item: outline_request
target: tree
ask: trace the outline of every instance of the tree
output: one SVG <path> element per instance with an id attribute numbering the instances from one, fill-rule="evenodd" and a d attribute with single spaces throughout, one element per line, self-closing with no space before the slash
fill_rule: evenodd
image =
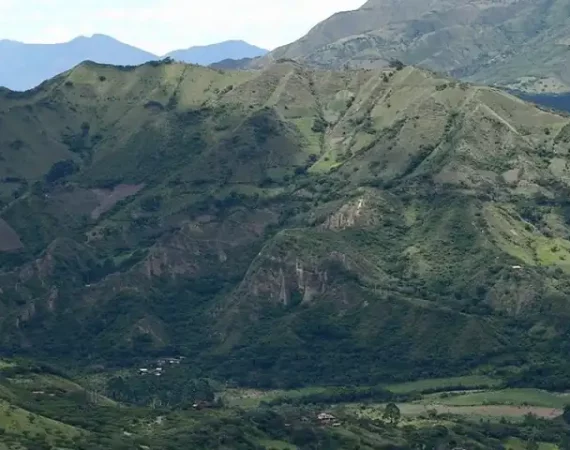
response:
<path id="1" fill-rule="evenodd" d="M 570 450 L 570 437 L 568 434 L 564 434 L 561 438 L 559 445 L 559 449 L 562 450 Z"/>
<path id="2" fill-rule="evenodd" d="M 401 418 L 401 414 L 400 410 L 397 405 L 393 403 L 389 403 L 386 407 L 383 416 L 384 419 L 389 421 L 392 424 L 397 424 Z"/>
<path id="3" fill-rule="evenodd" d="M 142 200 L 140 204 L 142 209 L 146 212 L 155 212 L 159 210 L 161 206 L 162 201 L 162 197 L 159 195 L 152 195 L 154 196 L 147 197 Z"/>
<path id="4" fill-rule="evenodd" d="M 568 424 L 570 424 L 570 404 L 564 407 L 563 416 L 562 416 L 564 421 Z"/>
<path id="5" fill-rule="evenodd" d="M 395 59 L 391 60 L 389 64 L 390 68 L 394 68 L 398 71 L 402 70 L 405 66 L 405 64 L 398 60 Z"/>
<path id="6" fill-rule="evenodd" d="M 533 429 L 527 440 L 525 448 L 527 450 L 539 450 L 540 447 L 537 440 L 537 435 L 538 431 L 535 427 L 535 429 Z"/>
<path id="7" fill-rule="evenodd" d="M 427 411 L 427 415 L 430 420 L 434 420 L 437 419 L 438 415 L 438 411 L 435 409 L 430 409 Z"/>

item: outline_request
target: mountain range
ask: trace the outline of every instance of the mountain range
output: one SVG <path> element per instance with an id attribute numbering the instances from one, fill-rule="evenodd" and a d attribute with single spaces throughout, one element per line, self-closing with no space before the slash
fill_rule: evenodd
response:
<path id="1" fill-rule="evenodd" d="M 563 0 L 370 0 L 362 9 L 335 15 L 297 42 L 266 55 L 239 42 L 172 53 L 162 58 L 99 35 L 53 46 L 30 46 L 1 40 L 0 54 L 28 73 L 18 58 L 36 60 L 35 76 L 61 72 L 26 91 L 0 88 L 0 450 L 151 450 L 261 450 L 570 449 L 570 362 L 570 115 L 549 108 L 570 109 L 568 94 L 552 95 L 566 88 L 563 40 L 568 14 Z M 521 57 L 520 48 L 535 59 L 532 66 Z M 31 77 L 19 82 L 37 84 Z"/>
<path id="2" fill-rule="evenodd" d="M 0 85 L 13 90 L 22 91 L 35 87 L 44 81 L 70 69 L 82 62 L 87 60 L 102 63 L 126 66 L 137 65 L 150 61 L 161 59 L 161 57 L 124 43 L 105 35 L 97 34 L 90 37 L 79 37 L 63 44 L 26 44 L 21 42 L 6 40 L 0 40 Z M 207 65 L 227 59 L 236 59 L 258 57 L 268 52 L 241 41 L 225 41 L 217 44 L 174 51 L 162 57 L 169 57 L 188 63 Z"/>
<path id="3" fill-rule="evenodd" d="M 371 70 L 315 71 L 292 61 L 272 64 L 262 71 L 223 71 L 166 61 L 121 68 L 87 62 L 26 93 L 0 92 L 2 251 L 0 335 L 4 350 L 63 361 L 121 364 L 144 355 L 176 353 L 192 358 L 194 369 L 251 386 L 304 385 L 317 376 L 321 383 L 376 383 L 382 380 L 464 374 L 483 364 L 509 372 L 510 357 L 526 368 L 546 362 L 563 364 L 570 312 L 567 297 L 570 284 L 570 229 L 568 217 L 570 119 L 535 107 L 497 89 L 469 85 L 409 66 Z"/>
<path id="4" fill-rule="evenodd" d="M 294 58 L 316 67 L 332 68 L 353 67 L 384 67 L 393 59 L 441 72 L 467 81 L 501 86 L 529 92 L 562 92 L 570 90 L 570 70 L 568 64 L 570 44 L 570 3 L 566 0 L 429 0 L 370 0 L 358 10 L 339 13 L 314 27 L 306 36 L 295 42 L 275 50 L 267 58 L 257 61 L 255 65 L 282 58 Z"/>
<path id="5" fill-rule="evenodd" d="M 570 74 L 567 63 L 570 46 L 570 6 L 566 0 L 496 0 L 438 0 L 422 1 L 370 0 L 358 10 L 338 13 L 316 26 L 305 36 L 293 43 L 277 49 L 265 56 L 267 51 L 241 41 L 229 41 L 213 45 L 173 51 L 164 56 L 185 62 L 206 65 L 216 64 L 219 68 L 257 68 L 280 59 L 295 59 L 313 67 L 339 69 L 343 67 L 364 68 L 385 67 L 394 60 L 440 72 L 465 81 L 498 86 L 531 94 L 570 92 Z M 9 62 L 0 69 L 0 85 L 17 90 L 25 90 L 86 60 L 121 65 L 137 65 L 160 57 L 122 43 L 104 35 L 95 35 L 90 38 L 81 37 L 64 44 L 44 45 L 25 44 L 11 41 L 0 41 L 0 60 Z"/>

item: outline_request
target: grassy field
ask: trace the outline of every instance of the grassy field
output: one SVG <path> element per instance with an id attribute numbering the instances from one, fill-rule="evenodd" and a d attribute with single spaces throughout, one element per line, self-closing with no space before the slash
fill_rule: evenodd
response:
<path id="1" fill-rule="evenodd" d="M 504 405 L 521 406 L 532 406 L 563 409 L 565 405 L 570 404 L 570 396 L 563 394 L 553 393 L 536 389 L 502 389 L 504 390 L 476 392 L 456 394 L 435 394 L 424 397 L 422 403 L 436 403 L 441 405 L 456 406 Z"/>
<path id="2" fill-rule="evenodd" d="M 245 408 L 245 409 L 258 407 L 263 402 L 268 402 L 280 398 L 299 398 L 307 395 L 326 392 L 328 388 L 324 387 L 309 387 L 296 390 L 267 390 L 269 391 L 250 389 L 227 389 L 221 396 L 222 399 L 227 406 Z"/>
<path id="3" fill-rule="evenodd" d="M 500 385 L 501 381 L 486 376 L 478 375 L 472 375 L 470 376 L 422 380 L 413 382 L 397 384 L 387 386 L 387 389 L 395 393 L 399 393 L 403 394 L 415 392 L 422 392 L 432 390 L 437 390 L 444 391 L 450 388 L 455 388 L 460 386 L 466 389 L 484 387 L 491 388 Z"/>
<path id="4" fill-rule="evenodd" d="M 498 420 L 503 417 L 514 420 L 519 420 L 529 413 L 549 420 L 560 416 L 565 405 L 570 402 L 570 398 L 567 394 L 549 392 L 537 389 L 508 389 L 492 390 L 493 386 L 499 385 L 501 381 L 483 376 L 469 376 L 453 378 L 426 380 L 388 386 L 389 390 L 398 394 L 418 393 L 439 389 L 443 392 L 423 395 L 421 399 L 413 402 L 399 404 L 402 414 L 409 418 L 428 414 L 430 410 L 434 410 L 439 414 L 450 414 L 480 419 Z M 275 390 L 267 391 L 247 389 L 231 389 L 224 392 L 222 398 L 227 406 L 249 409 L 258 407 L 262 402 L 268 402 L 280 398 L 294 399 L 317 393 L 326 393 L 329 388 L 321 387 L 313 387 L 296 390 Z M 366 403 L 343 404 L 350 414 L 377 420 L 382 418 L 384 404 Z M 460 387 L 464 387 L 466 391 L 446 392 L 445 389 Z M 489 389 L 469 390 L 469 388 L 488 386 Z"/>
<path id="5" fill-rule="evenodd" d="M 494 421 L 498 421 L 503 418 L 516 422 L 520 421 L 527 415 L 531 413 L 539 417 L 546 419 L 554 419 L 562 413 L 560 409 L 530 406 L 526 407 L 520 406 L 496 405 L 464 406 L 429 405 L 418 403 L 403 403 L 398 406 L 406 424 L 414 423 L 421 417 L 427 418 L 432 417 L 432 420 L 441 421 L 441 417 L 435 419 L 438 415 L 447 414 L 459 416 L 478 421 L 480 419 Z M 364 418 L 374 420 L 382 420 L 385 405 L 381 404 L 350 404 L 352 405 L 345 405 L 345 412 L 360 418 Z M 434 411 L 437 416 L 432 416 Z"/>
<path id="6" fill-rule="evenodd" d="M 549 392 L 537 389 L 504 389 L 496 390 L 467 391 L 460 393 L 452 393 L 448 392 L 424 395 L 421 400 L 397 404 L 407 421 L 423 416 L 428 417 L 432 416 L 434 411 L 438 414 L 450 414 L 475 419 L 497 420 L 504 418 L 516 421 L 521 420 L 530 413 L 545 419 L 554 419 L 560 416 L 565 405 L 569 403 L 570 399 L 566 394 Z M 357 403 L 344 406 L 349 414 L 374 420 L 381 420 L 385 405 L 374 403 Z M 425 382 L 411 383 L 396 386 L 397 392 L 402 393 L 417 392 L 423 390 L 441 388 L 445 386 L 457 386 L 457 384 L 450 384 L 448 380 L 426 380 Z"/>
<path id="7" fill-rule="evenodd" d="M 224 392 L 221 397 L 227 405 L 245 408 L 251 408 L 259 406 L 260 403 L 267 402 L 280 398 L 288 398 L 292 399 L 314 394 L 325 393 L 332 388 L 315 386 L 293 390 L 266 390 L 244 389 L 229 389 Z M 500 385 L 501 381 L 489 377 L 477 375 L 470 376 L 447 378 L 423 380 L 406 383 L 396 384 L 385 386 L 390 392 L 401 394 L 418 393 L 435 390 L 444 391 L 451 388 L 461 387 L 466 389 L 481 388 L 481 387 L 492 388 Z"/>
<path id="8" fill-rule="evenodd" d="M 435 410 L 439 414 L 449 414 L 463 416 L 470 418 L 477 419 L 481 418 L 491 420 L 498 420 L 502 418 L 517 420 L 522 419 L 528 414 L 532 414 L 545 419 L 554 419 L 562 414 L 562 410 L 554 408 L 531 406 L 490 405 L 464 406 L 453 406 L 434 404 L 429 405 L 414 403 L 406 403 L 398 405 L 401 411 L 404 416 L 415 416 L 429 414 L 429 410 Z"/>
<path id="9" fill-rule="evenodd" d="M 258 443 L 264 447 L 264 448 L 274 450 L 295 450 L 298 448 L 297 447 L 289 443 L 281 441 L 269 440 L 263 440 Z"/>

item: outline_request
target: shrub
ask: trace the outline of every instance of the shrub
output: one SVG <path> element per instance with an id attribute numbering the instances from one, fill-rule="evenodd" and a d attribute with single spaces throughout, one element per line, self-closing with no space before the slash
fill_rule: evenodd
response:
<path id="1" fill-rule="evenodd" d="M 144 106 L 145 109 L 151 109 L 155 108 L 156 109 L 163 110 L 165 109 L 163 104 L 157 101 L 151 100 L 152 101 L 148 101 Z"/>
<path id="2" fill-rule="evenodd" d="M 298 176 L 305 175 L 307 172 L 307 168 L 305 167 L 299 166 L 301 167 L 296 167 L 294 173 Z"/>
<path id="3" fill-rule="evenodd" d="M 79 169 L 77 165 L 73 160 L 68 159 L 57 162 L 53 164 L 50 170 L 45 176 L 45 180 L 49 183 L 53 183 L 58 180 L 73 174 Z"/>
<path id="4" fill-rule="evenodd" d="M 13 141 L 9 144 L 10 148 L 17 151 L 17 150 L 21 150 L 24 146 L 24 142 L 22 140 L 18 139 Z"/>
<path id="5" fill-rule="evenodd" d="M 324 133 L 328 127 L 328 123 L 321 117 L 317 117 L 314 121 L 312 128 L 312 131 L 316 133 Z"/>
<path id="6" fill-rule="evenodd" d="M 158 195 L 153 195 L 155 196 L 146 197 L 146 198 L 142 200 L 140 205 L 142 210 L 146 212 L 154 212 L 159 210 L 162 202 L 162 198 Z"/>

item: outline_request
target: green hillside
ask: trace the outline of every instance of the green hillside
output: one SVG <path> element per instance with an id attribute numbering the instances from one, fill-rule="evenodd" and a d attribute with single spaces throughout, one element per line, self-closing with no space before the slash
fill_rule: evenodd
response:
<path id="1" fill-rule="evenodd" d="M 481 366 L 499 371 L 516 386 L 531 386 L 539 379 L 550 387 L 566 389 L 563 372 L 568 333 L 570 262 L 568 206 L 570 119 L 536 108 L 496 89 L 463 84 L 414 68 L 378 70 L 313 71 L 292 62 L 277 63 L 260 72 L 227 72 L 166 62 L 135 67 L 112 67 L 86 63 L 28 93 L 3 92 L 0 101 L 0 145 L 2 181 L 2 253 L 0 335 L 4 351 L 45 358 L 73 368 L 92 364 L 123 368 L 150 356 L 181 355 L 191 359 L 193 373 L 250 386 L 289 387 L 311 384 L 370 384 L 466 374 Z"/>
<path id="2" fill-rule="evenodd" d="M 293 58 L 318 67 L 341 68 L 345 66 L 366 68 L 386 66 L 393 59 L 445 73 L 468 81 L 505 86 L 531 92 L 561 92 L 570 90 L 570 74 L 566 63 L 569 40 L 569 6 L 566 0 L 541 0 L 461 1 L 439 0 L 428 1 L 412 0 L 371 0 L 358 10 L 338 13 L 316 26 L 300 40 L 275 50 L 255 65 L 282 58 Z"/>
<path id="3" fill-rule="evenodd" d="M 85 63 L 27 93 L 0 92 L 0 346 L 0 450 L 309 449 L 509 448 L 537 443 L 540 448 L 564 448 L 568 427 L 561 417 L 570 385 L 567 361 L 570 311 L 569 118 L 537 108 L 499 90 L 461 83 L 412 67 L 371 70 L 313 70 L 292 61 L 279 62 L 257 72 L 229 72 L 163 61 L 136 67 L 115 67 Z M 396 403 L 402 415 L 397 421 L 384 415 L 387 403 Z M 335 415 L 330 422 L 318 418 L 324 412 Z"/>

